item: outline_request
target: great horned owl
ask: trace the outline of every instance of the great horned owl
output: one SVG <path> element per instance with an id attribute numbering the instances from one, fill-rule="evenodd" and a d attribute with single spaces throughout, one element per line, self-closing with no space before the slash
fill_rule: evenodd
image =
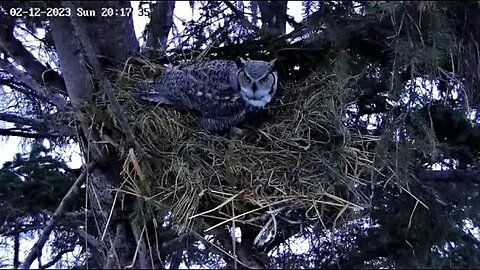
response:
<path id="1" fill-rule="evenodd" d="M 171 105 L 180 109 L 194 110 L 200 114 L 199 125 L 210 131 L 221 131 L 235 127 L 245 121 L 249 116 L 263 108 L 271 101 L 276 92 L 278 80 L 278 76 L 274 66 L 274 60 L 270 62 L 255 60 L 246 60 L 240 59 L 239 61 L 223 60 L 211 60 L 183 67 L 169 69 L 159 76 L 150 84 L 144 82 L 137 86 L 140 92 L 140 99 L 153 102 Z"/>

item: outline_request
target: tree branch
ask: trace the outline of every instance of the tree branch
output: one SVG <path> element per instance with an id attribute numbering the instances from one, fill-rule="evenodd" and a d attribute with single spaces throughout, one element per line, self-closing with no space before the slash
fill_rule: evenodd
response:
<path id="1" fill-rule="evenodd" d="M 148 254 L 148 250 L 145 244 L 144 235 L 143 237 L 144 232 L 136 221 L 132 221 L 130 224 L 136 241 L 137 242 L 136 261 L 134 260 L 128 268 L 135 266 L 140 269 L 146 269 L 152 267 L 153 269 L 153 265 L 149 265 Z"/>
<path id="2" fill-rule="evenodd" d="M 348 257 L 344 258 L 340 258 L 336 263 L 325 265 L 319 268 L 332 269 L 343 269 L 362 268 L 363 264 L 366 262 L 382 257 L 391 258 L 389 257 L 394 256 L 396 251 L 403 249 L 410 248 L 405 241 L 392 240 L 390 242 L 384 243 L 378 242 L 369 246 L 351 253 Z"/>
<path id="3" fill-rule="evenodd" d="M 29 269 L 33 261 L 37 258 L 55 226 L 58 222 L 67 209 L 70 203 L 74 200 L 75 196 L 79 191 L 81 185 L 84 183 L 89 171 L 93 169 L 97 165 L 94 163 L 90 163 L 76 180 L 65 196 L 49 221 L 47 221 L 47 224 L 40 235 L 39 239 L 32 248 L 22 264 L 20 265 L 19 269 Z"/>
<path id="4" fill-rule="evenodd" d="M 31 130 L 38 131 L 38 134 L 42 134 L 46 135 L 51 134 L 49 137 L 72 136 L 76 135 L 75 128 L 68 126 L 59 124 L 51 123 L 47 121 L 37 119 L 33 119 L 12 114 L 6 113 L 0 113 L 0 121 L 10 122 L 16 124 L 17 128 L 9 129 L 1 129 L 5 132 L 18 130 L 22 129 L 17 125 L 28 126 L 30 127 L 26 130 Z"/>
<path id="5" fill-rule="evenodd" d="M 452 183 L 457 182 L 468 181 L 476 183 L 480 183 L 480 173 L 477 171 L 453 170 L 446 170 L 438 171 L 428 170 L 424 170 L 417 173 L 417 176 L 421 182 L 450 182 Z"/>
<path id="6" fill-rule="evenodd" d="M 100 83 L 101 88 L 106 94 L 111 103 L 114 112 L 118 118 L 119 123 L 129 142 L 134 148 L 136 153 L 141 157 L 145 156 L 145 152 L 138 143 L 133 132 L 121 107 L 114 93 L 113 87 L 108 79 L 102 71 L 103 69 L 97 57 L 100 53 L 99 48 L 91 41 L 84 23 L 83 24 L 81 18 L 72 13 L 71 18 L 72 23 L 81 41 L 91 64 L 92 64 L 93 70 Z M 62 6 L 75 10 L 76 6 L 70 1 L 62 1 Z"/>
<path id="7" fill-rule="evenodd" d="M 259 8 L 260 9 L 262 25 L 267 27 L 273 30 L 278 30 L 280 35 L 285 34 L 286 30 L 286 23 L 288 16 L 286 15 L 287 7 L 287 1 L 256 1 Z"/>
<path id="8" fill-rule="evenodd" d="M 41 139 L 48 138 L 52 139 L 60 137 L 60 135 L 48 133 L 49 132 L 45 133 L 41 132 L 33 133 L 15 130 L 7 129 L 0 129 L 0 136 L 11 136 L 25 138 Z"/>
<path id="9" fill-rule="evenodd" d="M 148 38 L 146 42 L 148 47 L 158 48 L 159 44 L 164 51 L 167 47 L 167 41 L 170 30 L 173 25 L 173 15 L 175 7 L 175 1 L 169 1 L 159 1 L 153 5 L 152 9 L 151 22 L 150 24 L 151 28 Z"/>
<path id="10" fill-rule="evenodd" d="M 10 63 L 6 60 L 0 58 L 0 67 L 6 71 L 10 74 L 17 80 L 26 85 L 37 92 L 39 96 L 44 97 L 60 109 L 67 109 L 68 107 L 67 101 L 58 93 L 54 93 L 50 91 L 35 80 L 31 75 L 17 69 L 14 65 Z"/>
<path id="11" fill-rule="evenodd" d="M 102 253 L 103 247 L 102 242 L 100 241 L 95 237 L 87 233 L 84 229 L 80 228 L 77 228 L 77 232 L 79 236 L 83 238 L 90 249 L 90 250 L 93 255 L 92 257 L 96 258 L 100 261 L 102 262 L 106 261 L 106 259 L 103 252 Z"/>
<path id="12" fill-rule="evenodd" d="M 86 136 L 88 135 L 89 141 L 85 141 L 92 159 L 99 163 L 107 164 L 109 155 L 105 144 L 89 143 L 93 141 L 100 141 L 101 137 L 100 132 L 95 127 L 91 125 L 87 116 L 83 114 L 81 109 L 86 105 L 90 105 L 93 98 L 93 86 L 92 79 L 85 62 L 85 58 L 82 47 L 78 38 L 72 38 L 71 36 L 75 31 L 69 17 L 53 17 L 50 21 L 50 25 L 53 38 L 59 59 L 59 62 L 67 88 L 68 95 L 74 108 L 73 112 L 75 117 L 78 121 L 81 128 L 81 132 Z"/>
<path id="13" fill-rule="evenodd" d="M 45 102 L 55 105 L 49 99 L 44 96 L 41 96 L 38 92 L 33 89 L 32 89 L 27 85 L 21 82 L 16 81 L 12 78 L 8 79 L 9 78 L 0 78 L 0 85 L 9 87 L 13 90 L 17 91 L 24 94 L 26 97 Z"/>
<path id="14" fill-rule="evenodd" d="M 227 262 L 228 262 L 234 259 L 232 255 L 227 252 L 229 251 L 224 250 L 220 247 L 211 242 L 206 239 L 201 235 L 198 233 L 194 231 L 192 231 L 193 236 L 195 237 L 202 242 L 205 246 L 207 250 L 210 250 L 216 254 L 220 256 Z M 236 262 L 244 267 L 248 268 L 248 265 L 245 265 L 242 261 L 238 261 Z M 220 238 L 216 237 L 220 242 L 224 238 Z"/>
<path id="15" fill-rule="evenodd" d="M 69 252 L 73 252 L 74 250 L 74 248 L 71 248 L 60 251 L 50 262 L 49 262 L 45 264 L 40 268 L 38 269 L 46 269 L 52 266 L 56 263 L 61 259 L 63 255 Z"/>
<path id="16" fill-rule="evenodd" d="M 19 259 L 20 241 L 20 233 L 16 233 L 14 236 L 14 257 L 13 261 L 14 269 L 17 269 L 19 265 Z"/>
<path id="17" fill-rule="evenodd" d="M 13 32 L 15 22 L 13 18 L 4 15 L 0 12 L 0 46 L 24 68 L 35 80 L 40 85 L 44 85 L 53 92 L 60 93 L 65 93 L 65 84 L 62 77 L 56 72 L 50 68 L 48 68 L 39 62 L 23 45 L 14 35 Z"/>
<path id="18" fill-rule="evenodd" d="M 129 58 L 135 56 L 139 50 L 139 45 L 135 34 L 132 14 L 129 17 L 123 16 L 104 17 L 100 16 L 93 16 L 88 18 L 83 25 L 86 30 L 87 36 L 94 40 L 99 52 L 98 57 L 102 57 L 102 63 L 117 69 L 122 69 Z M 131 8 L 131 1 L 71 1 L 76 4 L 75 8 L 80 7 L 87 10 L 95 10 L 96 14 L 100 14 L 103 8 L 113 8 L 114 10 L 124 8 Z M 72 16 L 76 16 L 75 12 L 72 12 Z M 65 4 L 62 0 L 61 5 Z"/>
<path id="19" fill-rule="evenodd" d="M 5 224 L 1 227 L 0 228 L 0 235 L 6 237 L 11 236 L 15 236 L 16 234 L 20 234 L 35 230 L 39 230 L 43 228 L 43 224 L 41 225 L 36 225 L 38 224 L 33 225 L 29 224 L 30 225 L 21 225 L 21 228 L 17 228 L 16 223 L 5 222 Z"/>
<path id="20" fill-rule="evenodd" d="M 259 29 L 256 25 L 252 24 L 246 17 L 244 13 L 243 13 L 239 10 L 229 1 L 221 1 L 223 2 L 229 7 L 236 16 L 237 18 L 241 20 L 242 24 L 248 28 L 258 31 Z"/>

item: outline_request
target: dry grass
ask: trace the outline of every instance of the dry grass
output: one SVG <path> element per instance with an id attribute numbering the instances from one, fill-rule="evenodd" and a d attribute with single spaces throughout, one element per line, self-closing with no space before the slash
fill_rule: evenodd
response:
<path id="1" fill-rule="evenodd" d="M 357 131 L 348 129 L 342 122 L 346 105 L 345 99 L 351 92 L 332 77 L 317 74 L 300 83 L 282 84 L 280 97 L 269 107 L 270 119 L 243 139 L 235 139 L 209 134 L 197 128 L 194 116 L 161 106 L 144 106 L 137 103 L 124 85 L 119 95 L 127 115 L 132 116 L 131 123 L 140 144 L 152 156 L 138 161 L 133 152 L 124 150 L 127 157 L 124 174 L 126 181 L 123 191 L 142 198 L 155 207 L 171 210 L 180 231 L 191 229 L 209 230 L 228 222 L 246 223 L 261 227 L 281 216 L 292 222 L 303 220 L 319 221 L 323 224 L 327 218 L 335 225 L 343 222 L 343 217 L 354 209 L 361 209 L 369 204 L 368 198 L 359 191 L 358 186 L 367 185 L 377 157 L 375 153 L 364 149 L 365 144 L 377 142 L 378 138 L 361 136 Z M 290 214 L 299 209 L 305 215 L 301 217 Z M 124 76 L 131 80 L 138 80 L 134 75 Z M 206 217 L 210 222 L 206 225 L 203 221 Z M 124 73 L 135 74 L 134 70 Z"/>

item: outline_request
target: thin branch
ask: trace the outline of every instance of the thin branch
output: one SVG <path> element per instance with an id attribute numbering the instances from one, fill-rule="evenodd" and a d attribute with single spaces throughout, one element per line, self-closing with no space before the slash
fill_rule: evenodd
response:
<path id="1" fill-rule="evenodd" d="M 15 225 L 7 226 L 10 224 L 6 224 L 0 228 L 0 235 L 4 237 L 13 236 L 17 235 L 15 234 L 20 234 L 25 233 L 30 231 L 39 230 L 43 228 L 43 224 L 39 225 L 22 225 L 22 228 L 15 228 Z"/>
<path id="2" fill-rule="evenodd" d="M 81 186 L 85 181 L 89 171 L 95 167 L 96 163 L 90 163 L 77 179 L 62 200 L 60 204 L 49 221 L 47 221 L 47 224 L 40 235 L 39 239 L 32 248 L 22 264 L 20 265 L 19 269 L 29 269 L 33 261 L 37 258 L 55 226 L 63 215 L 70 204 L 74 200 L 76 195 L 79 191 Z"/>
<path id="3" fill-rule="evenodd" d="M 10 122 L 12 123 L 31 126 L 36 126 L 36 127 L 45 125 L 44 121 L 38 119 L 34 119 L 20 116 L 8 113 L 0 113 L 0 121 Z"/>
<path id="4" fill-rule="evenodd" d="M 18 69 L 11 63 L 4 59 L 0 59 L 0 67 L 6 71 L 10 74 L 17 80 L 24 84 L 33 89 L 41 96 L 49 100 L 56 106 L 60 109 L 66 109 L 69 107 L 67 102 L 61 95 L 57 93 L 53 93 L 36 81 L 31 75 L 24 72 Z"/>
<path id="5" fill-rule="evenodd" d="M 206 249 L 211 251 L 220 256 L 226 261 L 234 260 L 235 258 L 231 254 L 212 242 L 211 242 L 206 239 L 201 235 L 198 233 L 194 231 L 192 231 L 193 236 L 197 238 L 199 240 L 205 245 Z M 249 268 L 249 266 L 245 264 L 241 261 L 237 261 L 237 263 L 242 265 L 244 267 Z M 220 241 L 225 238 L 219 237 L 215 237 Z"/>
<path id="6" fill-rule="evenodd" d="M 65 93 L 65 84 L 62 77 L 56 72 L 50 68 L 46 67 L 35 58 L 32 53 L 27 50 L 22 43 L 14 36 L 13 31 L 15 24 L 14 18 L 7 16 L 0 12 L 0 46 L 12 57 L 33 77 L 37 84 L 44 85 L 52 92 Z"/>
<path id="7" fill-rule="evenodd" d="M 48 120 L 33 119 L 8 113 L 0 113 L 0 121 L 2 121 L 16 124 L 16 126 L 20 125 L 25 126 L 30 126 L 26 129 L 22 128 L 6 129 L 2 129 L 5 131 L 13 131 L 28 130 L 37 131 L 39 134 L 43 133 L 52 135 L 50 137 L 68 136 L 72 136 L 76 135 L 75 128 L 69 126 L 58 124 L 48 122 Z"/>
<path id="8" fill-rule="evenodd" d="M 145 269 L 149 268 L 148 263 L 148 251 L 146 247 L 145 242 L 143 238 L 145 227 L 142 229 L 137 222 L 133 221 L 130 225 L 131 225 L 134 236 L 137 243 L 137 245 L 135 255 L 131 265 L 130 265 L 125 268 L 131 268 L 134 266 L 138 267 L 141 269 Z M 152 266 L 149 267 L 153 267 L 153 264 Z"/>
<path id="9" fill-rule="evenodd" d="M 9 87 L 13 90 L 17 91 L 24 94 L 27 98 L 31 98 L 45 102 L 55 105 L 49 99 L 44 96 L 41 95 L 36 91 L 32 89 L 27 85 L 21 82 L 16 81 L 12 78 L 0 78 L 0 85 Z M 5 73 L 11 77 L 11 75 L 6 72 Z"/>
<path id="10" fill-rule="evenodd" d="M 69 252 L 73 252 L 74 250 L 74 248 L 71 248 L 63 250 L 56 255 L 51 261 L 45 264 L 40 268 L 38 269 L 46 269 L 52 266 L 58 262 L 62 257 L 65 254 Z"/>
<path id="11" fill-rule="evenodd" d="M 4 129 L 0 129 L 0 136 L 9 136 L 25 138 L 42 139 L 47 138 L 51 138 L 51 139 L 60 137 L 60 135 L 56 134 L 40 132 L 32 133 L 28 132 L 24 132 L 16 130 Z"/>
<path id="12" fill-rule="evenodd" d="M 85 239 L 85 245 L 88 246 L 89 250 L 92 254 L 92 257 L 96 258 L 100 261 L 106 261 L 106 259 L 103 252 L 103 246 L 104 248 L 103 242 L 99 241 L 100 240 L 96 237 L 92 235 L 87 233 L 83 228 L 78 227 L 76 231 L 77 231 L 78 235 L 84 239 Z"/>
<path id="13" fill-rule="evenodd" d="M 228 6 L 237 17 L 237 18 L 241 20 L 242 24 L 248 28 L 258 31 L 259 29 L 259 28 L 250 22 L 246 17 L 244 13 L 239 10 L 229 1 L 221 1 L 223 2 Z"/>
<path id="14" fill-rule="evenodd" d="M 17 232 L 14 236 L 14 257 L 13 261 L 14 269 L 18 269 L 19 263 L 19 259 L 20 241 L 20 234 L 18 233 Z"/>
<path id="15" fill-rule="evenodd" d="M 362 268 L 363 264 L 368 261 L 376 259 L 382 257 L 390 258 L 398 250 L 409 248 L 406 242 L 401 240 L 392 239 L 388 242 L 384 243 L 373 243 L 369 246 L 361 250 L 357 250 L 356 252 L 352 252 L 349 256 L 345 258 L 340 258 L 337 262 L 324 265 L 319 268 L 332 269 L 341 269 Z"/>
<path id="16" fill-rule="evenodd" d="M 417 175 L 420 181 L 425 182 L 450 182 L 452 183 L 457 182 L 468 181 L 476 183 L 480 183 L 480 174 L 478 171 L 452 170 L 432 171 L 434 170 L 425 170 L 417 173 Z"/>

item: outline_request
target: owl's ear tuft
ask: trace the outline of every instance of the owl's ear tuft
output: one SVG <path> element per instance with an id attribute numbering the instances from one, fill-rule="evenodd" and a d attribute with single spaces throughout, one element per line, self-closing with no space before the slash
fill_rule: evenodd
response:
<path id="1" fill-rule="evenodd" d="M 240 57 L 241 58 L 239 58 L 234 62 L 236 62 L 237 68 L 242 69 L 243 69 L 245 65 L 245 61 L 244 59 Z"/>
<path id="2" fill-rule="evenodd" d="M 272 71 L 277 71 L 278 61 L 278 60 L 279 59 L 275 58 L 268 63 L 271 65 L 272 69 Z"/>

